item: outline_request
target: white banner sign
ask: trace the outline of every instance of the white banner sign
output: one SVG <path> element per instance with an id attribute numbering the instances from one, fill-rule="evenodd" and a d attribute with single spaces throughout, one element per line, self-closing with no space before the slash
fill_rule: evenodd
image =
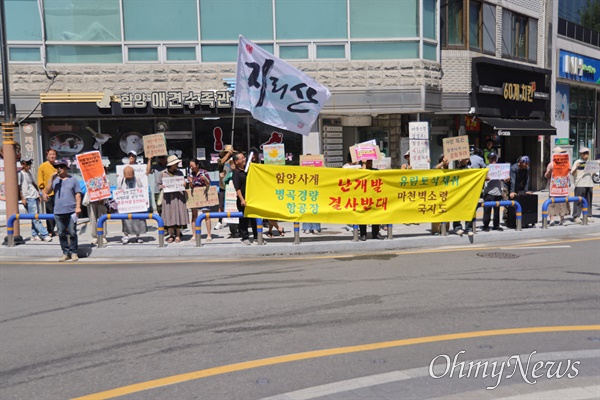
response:
<path id="1" fill-rule="evenodd" d="M 409 136 L 410 164 L 413 170 L 423 170 L 430 169 L 429 129 L 429 122 L 409 122 Z"/>
<path id="2" fill-rule="evenodd" d="M 163 190 L 164 193 L 179 192 L 183 192 L 185 189 L 185 180 L 183 176 L 174 176 L 172 177 L 163 177 L 162 182 L 164 187 Z"/>
<path id="3" fill-rule="evenodd" d="M 304 135 L 308 135 L 322 108 L 331 95 L 329 90 L 301 71 L 266 51 L 240 35 L 238 49 L 237 70 L 235 96 L 235 108 L 249 110 L 254 118 L 267 124 Z"/>
<path id="4" fill-rule="evenodd" d="M 598 161 L 587 161 L 584 169 L 583 172 L 586 173 L 594 174 L 600 172 L 600 162 Z"/>
<path id="5" fill-rule="evenodd" d="M 489 164 L 488 167 L 489 170 L 487 176 L 491 180 L 504 180 L 510 178 L 510 163 L 495 163 L 493 164 Z"/>
<path id="6" fill-rule="evenodd" d="M 147 189 L 141 188 L 134 188 L 132 189 L 127 189 L 123 190 L 121 189 L 113 191 L 113 197 L 118 206 L 118 213 L 123 214 L 142 212 L 147 212 L 148 208 L 148 202 Z"/>
<path id="7" fill-rule="evenodd" d="M 116 165 L 117 181 L 117 188 L 121 189 L 124 181 L 123 170 L 125 167 L 130 166 L 134 169 L 134 172 L 136 180 L 136 187 L 144 189 L 145 193 L 148 193 L 148 177 L 146 174 L 146 165 L 140 164 L 135 164 L 131 165 Z M 146 206 L 144 211 L 150 207 L 149 197 L 150 196 L 146 195 Z"/>

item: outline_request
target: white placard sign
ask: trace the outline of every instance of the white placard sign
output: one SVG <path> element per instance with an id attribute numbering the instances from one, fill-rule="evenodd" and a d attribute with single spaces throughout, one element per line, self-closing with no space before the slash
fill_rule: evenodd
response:
<path id="1" fill-rule="evenodd" d="M 489 164 L 488 167 L 489 170 L 487 176 L 491 180 L 504 180 L 510 178 L 510 163 L 495 163 L 493 164 Z"/>
<path id="2" fill-rule="evenodd" d="M 131 165 L 116 165 L 117 183 L 116 187 L 121 190 L 124 179 L 123 174 L 123 169 L 128 166 L 130 166 L 133 168 L 138 188 L 144 189 L 145 193 L 148 193 L 148 177 L 146 174 L 146 165 L 140 164 L 135 164 Z M 146 195 L 146 205 L 145 209 L 147 210 L 150 206 L 149 198 Z"/>
<path id="3" fill-rule="evenodd" d="M 148 200 L 147 189 L 142 188 L 127 189 L 119 189 L 113 191 L 113 197 L 118 206 L 118 213 L 122 214 L 126 214 L 140 212 L 147 212 L 148 208 Z"/>
<path id="4" fill-rule="evenodd" d="M 600 172 L 600 162 L 598 161 L 590 161 L 588 160 L 583 171 L 584 173 L 588 173 L 593 174 Z"/>
<path id="5" fill-rule="evenodd" d="M 423 170 L 430 169 L 430 160 L 429 137 L 429 122 L 409 122 L 409 138 L 410 162 L 412 169 L 419 170 Z"/>
<path id="6" fill-rule="evenodd" d="M 164 193 L 181 192 L 185 191 L 185 181 L 183 176 L 174 176 L 172 177 L 163 177 L 162 181 L 163 187 L 164 185 L 163 191 Z"/>

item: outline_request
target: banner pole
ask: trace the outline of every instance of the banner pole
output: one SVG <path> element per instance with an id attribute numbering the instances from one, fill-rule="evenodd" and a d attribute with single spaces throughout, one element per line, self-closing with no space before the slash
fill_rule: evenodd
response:
<path id="1" fill-rule="evenodd" d="M 233 144 L 234 138 L 234 133 L 235 119 L 236 109 L 235 104 L 234 102 L 233 109 L 232 127 L 231 134 L 231 139 L 230 143 L 233 149 L 234 146 L 234 142 Z"/>

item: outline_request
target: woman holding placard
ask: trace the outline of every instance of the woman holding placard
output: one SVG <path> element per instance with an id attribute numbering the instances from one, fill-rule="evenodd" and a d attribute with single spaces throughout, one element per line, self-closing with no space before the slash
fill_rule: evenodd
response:
<path id="1" fill-rule="evenodd" d="M 165 226 L 170 236 L 167 239 L 167 243 L 181 243 L 181 230 L 186 228 L 189 221 L 186 205 L 185 190 L 185 181 L 182 172 L 178 170 L 178 165 L 181 161 L 177 156 L 172 155 L 167 158 L 167 168 L 159 175 L 158 184 L 158 188 L 163 192 L 161 217 L 163 218 Z"/>
<path id="2" fill-rule="evenodd" d="M 208 188 L 212 184 L 207 171 L 203 169 L 202 163 L 198 160 L 195 159 L 190 161 L 189 165 L 191 174 L 188 177 L 187 185 L 192 189 L 199 188 Z M 195 222 L 198 216 L 199 208 L 192 208 L 192 234 L 193 232 L 192 241 L 196 238 Z M 205 218 L 207 233 L 206 241 L 208 242 L 212 241 L 211 230 L 211 218 Z M 206 207 L 201 209 L 204 212 L 210 209 Z"/>

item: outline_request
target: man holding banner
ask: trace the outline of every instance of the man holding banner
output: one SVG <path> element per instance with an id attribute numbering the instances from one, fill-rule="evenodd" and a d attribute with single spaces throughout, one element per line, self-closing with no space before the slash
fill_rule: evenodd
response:
<path id="1" fill-rule="evenodd" d="M 590 152 L 589 148 L 583 147 L 579 150 L 580 158 L 573 165 L 571 169 L 571 174 L 575 181 L 574 196 L 585 198 L 588 204 L 588 211 L 591 210 L 594 183 L 592 179 L 592 164 L 596 164 L 595 167 L 597 168 L 598 161 L 589 161 L 589 156 Z M 581 223 L 581 215 L 583 206 L 582 201 L 574 202 L 573 213 L 574 222 Z M 592 222 L 591 217 L 588 217 L 588 222 Z"/>

